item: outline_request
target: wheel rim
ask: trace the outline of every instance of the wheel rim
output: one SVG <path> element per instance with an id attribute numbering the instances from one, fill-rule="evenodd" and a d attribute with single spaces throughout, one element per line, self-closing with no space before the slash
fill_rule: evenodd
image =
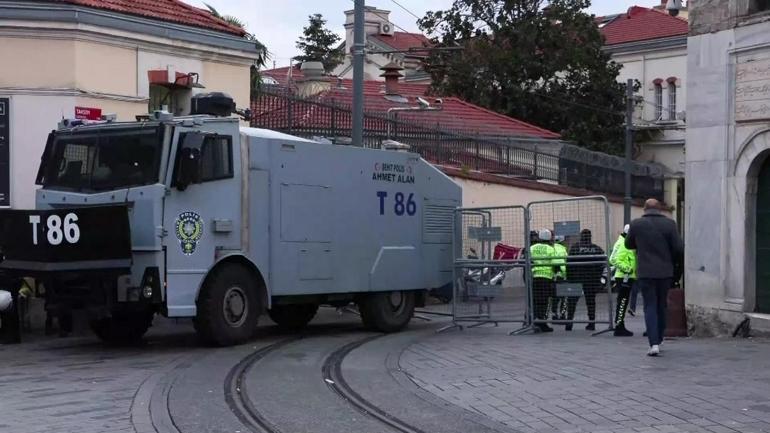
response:
<path id="1" fill-rule="evenodd" d="M 226 323 L 232 327 L 239 327 L 244 323 L 248 315 L 248 300 L 244 291 L 242 288 L 235 286 L 228 289 L 225 294 L 223 304 L 223 315 Z"/>
<path id="2" fill-rule="evenodd" d="M 388 297 L 390 310 L 397 315 L 403 312 L 405 308 L 405 295 L 399 291 L 395 291 L 390 293 Z"/>

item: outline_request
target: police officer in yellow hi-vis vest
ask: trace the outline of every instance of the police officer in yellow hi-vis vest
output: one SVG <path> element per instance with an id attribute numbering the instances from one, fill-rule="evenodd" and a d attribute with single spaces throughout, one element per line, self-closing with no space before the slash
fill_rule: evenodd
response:
<path id="1" fill-rule="evenodd" d="M 541 229 L 538 233 L 536 241 L 530 248 L 533 295 L 534 318 L 538 320 L 547 320 L 547 313 L 549 299 L 555 297 L 555 288 L 554 279 L 556 274 L 554 263 L 554 258 L 556 255 L 554 248 L 551 244 L 552 236 L 551 231 L 547 229 Z M 554 330 L 545 323 L 540 323 L 535 325 L 540 332 L 551 332 Z"/>
<path id="2" fill-rule="evenodd" d="M 636 279 L 636 251 L 626 248 L 625 243 L 625 238 L 628 232 L 628 224 L 626 226 L 616 242 L 610 257 L 610 263 L 615 269 L 614 277 L 617 294 L 617 303 L 615 317 L 614 336 L 633 336 L 633 332 L 629 331 L 625 326 L 625 317 L 629 304 L 629 300 L 632 289 Z"/>
<path id="3" fill-rule="evenodd" d="M 568 253 L 568 249 L 564 244 L 565 240 L 564 236 L 555 235 L 553 244 L 555 259 L 553 264 L 557 265 L 555 277 L 555 283 L 562 282 L 567 280 L 567 269 L 566 264 Z M 566 299 L 562 297 L 554 296 L 551 301 L 552 320 L 565 320 L 567 315 L 567 304 Z"/>

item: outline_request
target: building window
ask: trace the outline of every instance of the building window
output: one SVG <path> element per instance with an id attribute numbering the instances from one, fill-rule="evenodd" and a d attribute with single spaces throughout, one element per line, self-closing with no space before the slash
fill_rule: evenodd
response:
<path id="1" fill-rule="evenodd" d="M 661 120 L 662 116 L 663 108 L 663 90 L 662 83 L 658 81 L 654 82 L 655 112 L 655 121 Z"/>
<path id="2" fill-rule="evenodd" d="M 677 91 L 675 82 L 668 82 L 668 112 L 669 120 L 676 120 L 677 100 Z"/>
<path id="3" fill-rule="evenodd" d="M 766 11 L 770 11 L 770 0 L 751 0 L 749 8 L 749 12 L 750 14 L 762 12 Z"/>

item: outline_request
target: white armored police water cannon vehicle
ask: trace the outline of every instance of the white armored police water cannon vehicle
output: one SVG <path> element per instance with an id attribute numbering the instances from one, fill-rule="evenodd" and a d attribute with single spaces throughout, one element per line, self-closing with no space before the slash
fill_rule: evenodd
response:
<path id="1" fill-rule="evenodd" d="M 296 329 L 308 324 L 321 304 L 340 306 L 357 303 L 365 326 L 386 333 L 404 328 L 428 290 L 451 282 L 453 210 L 461 204 L 461 189 L 449 178 L 414 153 L 324 144 L 272 131 L 240 127 L 232 99 L 221 93 L 194 96 L 191 115 L 178 118 L 161 111 L 135 122 L 64 122 L 49 135 L 37 177 L 36 210 L 0 210 L 0 243 L 4 256 L 1 269 L 45 283 L 47 310 L 87 308 L 95 334 L 108 342 L 142 338 L 156 313 L 173 318 L 192 318 L 198 334 L 218 346 L 240 343 L 254 335 L 258 318 L 264 311 L 280 326 Z"/>

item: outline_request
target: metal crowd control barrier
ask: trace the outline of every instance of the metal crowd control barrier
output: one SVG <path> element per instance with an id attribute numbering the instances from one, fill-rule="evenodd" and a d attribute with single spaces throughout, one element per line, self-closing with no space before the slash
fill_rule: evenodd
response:
<path id="1" fill-rule="evenodd" d="M 528 278 L 526 254 L 527 228 L 526 208 L 522 206 L 466 208 L 456 210 L 454 221 L 452 316 L 452 324 L 439 331 L 457 327 L 462 329 L 464 323 L 471 327 L 489 323 L 497 324 L 502 322 L 528 324 Z"/>
<path id="2" fill-rule="evenodd" d="M 593 335 L 613 330 L 613 303 L 610 284 L 608 256 L 610 252 L 609 206 L 605 196 L 591 196 L 578 198 L 532 202 L 527 207 L 528 227 L 536 233 L 548 228 L 552 233 L 551 247 L 554 257 L 527 257 L 532 277 L 530 286 L 529 307 L 532 319 L 529 325 L 535 332 L 550 332 L 550 325 L 562 325 L 569 331 L 576 325 L 584 325 L 587 330 L 594 331 L 599 324 L 601 330 Z M 531 244 L 543 241 L 527 238 L 527 251 L 531 251 Z"/>

